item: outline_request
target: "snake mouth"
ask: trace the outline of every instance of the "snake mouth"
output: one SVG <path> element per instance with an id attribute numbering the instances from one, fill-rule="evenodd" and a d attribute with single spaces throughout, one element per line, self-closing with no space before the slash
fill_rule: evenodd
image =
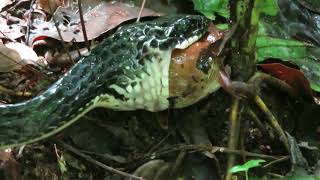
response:
<path id="1" fill-rule="evenodd" d="M 218 30 L 215 26 L 211 24 L 208 28 L 208 32 L 206 33 L 195 41 L 189 41 L 192 43 L 184 49 L 180 49 L 178 48 L 174 49 L 171 56 L 171 60 L 169 74 L 169 90 L 171 99 L 175 99 L 174 100 L 175 107 L 184 107 L 194 103 L 211 92 L 218 86 L 212 84 L 212 88 L 207 85 L 212 83 L 210 82 L 215 82 L 215 73 L 218 71 L 214 61 L 215 54 L 212 52 L 212 48 L 219 47 L 220 42 L 223 36 L 220 30 Z"/>

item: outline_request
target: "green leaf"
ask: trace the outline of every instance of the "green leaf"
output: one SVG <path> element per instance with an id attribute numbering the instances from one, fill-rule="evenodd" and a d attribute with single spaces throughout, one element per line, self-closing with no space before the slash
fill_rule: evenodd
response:
<path id="1" fill-rule="evenodd" d="M 315 91 L 320 92 L 320 63 L 318 59 L 314 59 L 310 57 L 304 57 L 306 58 L 297 59 L 293 59 L 292 62 L 299 66 L 302 71 L 309 81 L 312 89 Z M 307 53 L 308 55 L 308 52 Z"/>
<path id="2" fill-rule="evenodd" d="M 196 10 L 201 13 L 205 16 L 210 19 L 215 19 L 215 15 L 213 14 L 217 14 L 223 17 L 228 18 L 229 18 L 230 13 L 229 12 L 228 4 L 228 0 L 193 0 L 195 10 Z"/>
<path id="3" fill-rule="evenodd" d="M 216 27 L 220 30 L 227 30 L 229 28 L 229 24 L 216 24 Z"/>
<path id="4" fill-rule="evenodd" d="M 234 173 L 243 171 L 247 171 L 251 168 L 261 166 L 260 162 L 261 163 L 266 161 L 265 160 L 259 159 L 254 159 L 252 160 L 251 160 L 242 165 L 238 165 L 233 167 L 229 170 L 230 173 Z"/>
<path id="5" fill-rule="evenodd" d="M 59 156 L 61 157 L 58 156 L 58 162 L 59 168 L 62 174 L 66 172 L 67 172 L 66 162 L 63 155 Z"/>
<path id="6" fill-rule="evenodd" d="M 292 63 L 297 65 L 303 72 L 309 81 L 313 90 L 320 92 L 320 60 L 317 58 L 320 57 L 320 48 L 300 41 L 268 37 L 269 36 L 260 36 L 257 38 L 256 45 L 257 50 L 256 53 L 258 62 L 262 62 L 266 59 L 271 58 L 280 59 L 284 61 L 288 61 Z"/>
<path id="7" fill-rule="evenodd" d="M 237 165 L 233 167 L 229 170 L 229 173 L 234 173 L 243 171 L 247 171 L 248 169 L 249 168 L 242 166 L 244 165 Z"/>
<path id="8" fill-rule="evenodd" d="M 320 49 L 319 28 L 318 21 L 319 15 L 309 12 L 302 4 L 309 6 L 310 4 L 312 8 L 318 9 L 317 5 L 309 2 L 317 2 L 313 0 L 291 1 L 283 1 L 269 0 L 261 0 L 257 6 L 263 8 L 259 10 L 267 14 L 259 20 L 259 26 L 258 37 L 256 41 L 256 53 L 257 61 L 260 62 L 270 58 L 280 59 L 297 65 L 307 78 L 309 80 L 311 87 L 314 91 L 320 92 Z M 276 10 L 282 12 L 273 17 L 270 15 L 275 15 Z M 293 39 L 299 37 L 299 41 Z M 304 18 L 296 18 L 299 17 L 306 17 Z M 316 3 L 319 4 L 320 1 Z"/>
<path id="9" fill-rule="evenodd" d="M 277 15 L 278 9 L 277 0 L 263 0 L 259 3 L 258 7 L 261 11 L 262 12 L 268 15 L 273 16 Z"/>
<path id="10" fill-rule="evenodd" d="M 266 36 L 259 36 L 256 43 L 258 44 L 256 45 L 260 47 L 263 46 L 270 46 L 270 44 L 274 45 L 283 46 L 302 46 L 309 45 L 302 42 L 295 40 L 275 38 L 270 37 Z"/>
<path id="11" fill-rule="evenodd" d="M 297 41 L 293 40 L 289 40 L 277 38 L 274 38 L 266 36 L 259 36 L 257 39 L 256 43 L 258 58 L 258 62 L 262 61 L 265 59 L 270 58 L 289 59 L 293 59 L 302 58 L 306 56 L 306 48 L 304 43 Z"/>

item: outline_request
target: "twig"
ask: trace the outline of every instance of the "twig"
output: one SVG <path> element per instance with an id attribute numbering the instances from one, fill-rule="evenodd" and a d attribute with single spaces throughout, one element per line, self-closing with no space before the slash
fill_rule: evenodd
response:
<path id="1" fill-rule="evenodd" d="M 280 179 L 284 178 L 284 176 L 274 173 L 268 172 L 267 174 L 270 176 L 277 178 L 281 178 Z"/>
<path id="2" fill-rule="evenodd" d="M 74 63 L 73 59 L 72 59 L 70 54 L 68 50 L 67 51 L 67 47 L 65 41 L 64 41 L 60 30 L 58 26 L 58 24 L 54 15 L 54 13 L 51 6 L 50 1 L 48 0 L 48 5 L 50 12 L 51 16 L 52 14 L 52 19 L 57 30 L 59 37 L 61 40 L 62 45 L 65 52 L 70 60 L 70 63 L 71 61 L 74 65 Z"/>
<path id="3" fill-rule="evenodd" d="M 139 22 L 144 8 L 146 0 L 143 0 L 142 3 L 139 14 L 137 18 L 136 22 Z"/>
<path id="4" fill-rule="evenodd" d="M 268 132 L 265 126 L 260 120 L 257 115 L 252 109 L 248 107 L 246 110 L 249 116 L 251 117 L 253 121 L 258 127 L 262 132 L 263 134 L 268 135 Z"/>
<path id="5" fill-rule="evenodd" d="M 32 0 L 29 8 L 29 12 L 27 22 L 26 38 L 26 43 L 29 43 L 30 33 L 30 28 L 32 21 L 32 14 L 34 9 L 32 8 L 34 7 L 32 7 L 35 2 L 35 0 Z"/>
<path id="6" fill-rule="evenodd" d="M 8 89 L 5 87 L 0 85 L 0 92 L 3 92 L 10 95 L 15 96 L 29 97 L 32 96 L 32 93 L 30 92 L 19 91 L 17 92 L 10 89 Z"/>
<path id="7" fill-rule="evenodd" d="M 4 33 L 5 32 L 0 31 L 0 32 L 4 37 L 8 39 L 12 42 L 18 42 L 16 40 L 11 38 Z"/>
<path id="8" fill-rule="evenodd" d="M 254 153 L 242 150 L 234 150 L 222 147 L 220 147 L 219 150 L 219 152 L 223 153 L 227 153 L 239 155 L 243 155 L 253 157 L 263 158 L 272 159 L 276 159 L 280 157 L 271 156 L 262 154 Z M 285 156 L 281 156 L 280 158 L 284 157 Z"/>
<path id="9" fill-rule="evenodd" d="M 225 50 L 225 46 L 227 43 L 231 38 L 234 34 L 238 26 L 238 22 L 237 22 L 233 25 L 232 26 L 229 31 L 225 33 L 224 38 L 223 38 L 218 50 L 217 55 L 218 56 L 220 56 L 222 51 L 223 51 L 224 48 Z"/>
<path id="10" fill-rule="evenodd" d="M 178 172 L 187 154 L 185 151 L 181 151 L 183 152 L 180 152 L 175 161 L 170 169 L 170 177 L 175 177 L 173 176 L 177 175 Z"/>
<path id="11" fill-rule="evenodd" d="M 160 142 L 151 147 L 147 154 L 152 154 L 152 152 L 160 146 L 172 135 L 172 131 L 170 132 L 163 138 L 162 139 Z"/>
<path id="12" fill-rule="evenodd" d="M 239 114 L 239 99 L 234 99 L 231 106 L 231 110 L 229 118 L 230 125 L 228 141 L 228 148 L 232 150 L 237 148 L 239 135 L 239 123 L 240 125 L 239 119 L 240 121 Z M 236 157 L 234 154 L 230 154 L 228 157 L 227 166 L 227 170 L 234 166 L 235 161 Z M 225 180 L 231 180 L 231 175 L 230 173 L 226 173 L 226 177 Z"/>
<path id="13" fill-rule="evenodd" d="M 83 16 L 83 13 L 81 0 L 78 0 L 78 5 L 80 20 L 81 26 L 83 33 L 83 35 L 87 49 L 90 51 L 90 46 L 87 35 L 86 31 L 85 24 Z"/>
<path id="14" fill-rule="evenodd" d="M 270 162 L 270 163 L 267 164 L 262 167 L 266 168 L 267 168 L 267 167 L 277 163 L 285 161 L 291 159 L 287 156 L 280 158 Z"/>
<path id="15" fill-rule="evenodd" d="M 97 156 L 104 159 L 108 161 L 115 161 L 117 163 L 122 164 L 127 163 L 127 161 L 124 157 L 120 156 L 115 156 L 107 153 L 103 154 L 98 153 L 84 150 L 82 150 L 80 151 L 86 154 Z"/>
<path id="16" fill-rule="evenodd" d="M 295 91 L 292 87 L 283 81 L 272 76 L 264 73 L 262 73 L 258 72 L 260 73 L 256 73 L 249 79 L 248 83 L 253 84 L 258 91 L 261 91 L 261 84 L 266 83 L 286 93 L 288 93 L 288 95 L 294 98 L 297 98 Z"/>
<path id="17" fill-rule="evenodd" d="M 261 158 L 266 159 L 273 159 L 275 160 L 280 158 L 287 157 L 288 156 L 273 156 L 255 153 L 250 152 L 242 150 L 232 149 L 224 147 L 215 146 L 207 145 L 191 145 L 183 144 L 179 144 L 177 145 L 171 146 L 164 149 L 160 150 L 148 155 L 144 156 L 145 159 L 153 158 L 157 158 L 161 156 L 166 155 L 170 153 L 176 152 L 187 151 L 195 151 L 197 152 L 208 151 L 212 153 L 223 153 L 239 155 L 245 155 L 245 156 Z"/>
<path id="18" fill-rule="evenodd" d="M 135 176 L 135 175 L 130 174 L 116 169 L 106 165 L 98 161 L 83 153 L 77 149 L 73 147 L 72 146 L 67 144 L 62 141 L 58 140 L 54 141 L 59 145 L 66 149 L 83 158 L 89 162 L 90 162 L 112 173 L 117 174 L 121 176 L 133 179 L 141 180 L 145 180 L 144 178 Z"/>
<path id="19" fill-rule="evenodd" d="M 255 102 L 259 108 L 265 115 L 271 125 L 276 131 L 279 136 L 280 139 L 284 144 L 288 152 L 290 152 L 290 148 L 289 145 L 288 140 L 283 130 L 278 122 L 278 121 L 265 104 L 261 98 L 257 95 L 256 95 L 254 99 Z"/>
<path id="20" fill-rule="evenodd" d="M 293 88 L 286 83 L 265 73 L 256 73 L 250 78 L 249 83 L 254 85 L 260 91 L 261 84 L 265 82 L 278 89 L 289 94 L 293 98 L 297 97 L 295 92 Z M 254 100 L 257 105 L 262 112 L 264 113 L 272 127 L 275 129 L 279 136 L 281 141 L 283 142 L 288 152 L 290 152 L 290 150 L 288 140 L 283 130 L 275 117 L 265 104 L 261 98 L 257 95 L 255 95 Z"/>

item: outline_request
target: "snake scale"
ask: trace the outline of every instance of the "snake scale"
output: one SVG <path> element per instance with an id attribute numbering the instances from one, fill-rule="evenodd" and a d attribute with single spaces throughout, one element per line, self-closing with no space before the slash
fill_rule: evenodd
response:
<path id="1" fill-rule="evenodd" d="M 143 109 L 154 112 L 164 110 L 168 108 L 181 108 L 193 104 L 209 94 L 219 88 L 216 78 L 217 69 L 212 58 L 200 51 L 201 58 L 196 57 L 196 61 L 188 64 L 184 68 L 183 56 L 190 56 L 179 51 L 187 48 L 205 36 L 208 32 L 210 21 L 204 17 L 196 15 L 177 15 L 163 17 L 150 21 L 124 26 L 93 48 L 89 55 L 82 58 L 64 75 L 44 92 L 30 100 L 15 104 L 0 104 L 0 148 L 7 148 L 35 142 L 48 137 L 62 130 L 73 123 L 86 113 L 96 107 L 103 107 L 118 110 L 130 110 Z M 184 72 L 179 73 L 179 69 Z"/>

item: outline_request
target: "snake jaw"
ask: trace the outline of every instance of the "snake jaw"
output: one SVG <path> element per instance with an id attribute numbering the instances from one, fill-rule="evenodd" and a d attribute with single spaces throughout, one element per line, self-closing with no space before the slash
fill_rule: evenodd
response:
<path id="1" fill-rule="evenodd" d="M 191 37 L 184 41 L 182 43 L 175 46 L 175 49 L 185 49 L 191 45 L 192 44 L 199 40 L 201 38 L 198 36 L 193 36 L 195 37 Z"/>

